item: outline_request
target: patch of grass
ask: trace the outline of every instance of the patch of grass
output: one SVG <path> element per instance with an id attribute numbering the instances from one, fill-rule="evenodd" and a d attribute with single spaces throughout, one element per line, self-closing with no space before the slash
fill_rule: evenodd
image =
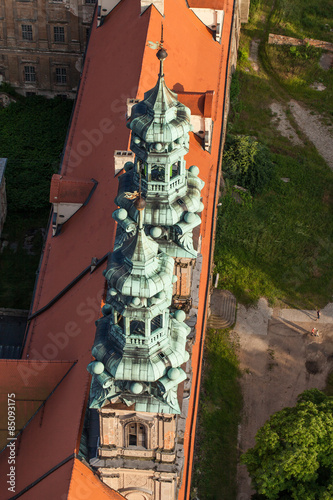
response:
<path id="1" fill-rule="evenodd" d="M 329 72 L 322 72 L 318 66 L 319 50 L 300 48 L 300 56 L 295 56 L 288 47 L 268 47 L 264 60 L 272 64 L 256 73 L 243 62 L 238 66 L 237 76 L 238 86 L 237 107 L 231 109 L 229 120 L 229 132 L 235 135 L 247 135 L 255 138 L 270 149 L 275 167 L 275 176 L 264 192 L 250 201 L 236 195 L 229 182 L 218 215 L 215 252 L 216 272 L 220 273 L 219 287 L 231 290 L 240 302 L 247 304 L 256 302 L 260 296 L 266 296 L 272 305 L 280 298 L 291 305 L 314 308 L 318 302 L 322 307 L 330 300 L 333 281 L 333 234 L 332 219 L 333 197 L 333 175 L 310 141 L 299 131 L 305 146 L 294 146 L 291 141 L 278 133 L 272 118 L 271 103 L 276 101 L 286 107 L 292 97 L 312 105 L 317 111 L 333 109 L 332 77 L 324 93 L 309 89 L 309 83 L 325 74 L 325 78 L 329 79 Z M 255 12 L 241 36 L 241 45 L 248 46 L 252 36 L 258 37 L 256 27 L 261 26 L 263 16 L 270 22 L 269 10 L 273 4 L 269 0 L 265 6 L 258 2 L 252 8 Z M 291 114 L 287 112 L 287 116 L 292 125 L 296 127 Z M 329 126 L 332 121 L 329 114 L 325 118 Z M 332 98 L 329 105 L 324 104 L 331 94 Z M 282 181 L 281 177 L 291 179 L 287 184 Z M 289 74 L 288 66 L 293 67 L 294 74 Z M 264 38 L 263 29 L 258 36 Z"/>
<path id="2" fill-rule="evenodd" d="M 6 174 L 7 197 L 9 209 L 16 212 L 35 212 L 46 207 L 49 208 L 49 187 L 52 174 L 58 172 L 60 159 L 73 103 L 59 98 L 49 99 L 39 96 L 22 98 L 16 102 L 12 103 L 6 108 L 0 110 L 0 134 L 1 138 L 0 157 L 8 158 Z"/>
<path id="3" fill-rule="evenodd" d="M 319 64 L 319 60 L 322 53 L 321 49 L 309 46 L 296 47 L 282 46 L 266 45 L 264 56 L 268 58 L 269 64 L 269 70 L 272 75 L 284 88 L 292 98 L 302 101 L 319 112 L 324 113 L 332 119 L 333 115 L 333 87 L 332 70 L 326 71 L 321 68 Z M 322 92 L 310 87 L 315 83 L 320 83 L 326 87 Z"/>
<path id="4" fill-rule="evenodd" d="M 276 0 L 275 7 L 271 20 L 271 28 L 274 33 L 281 34 L 297 38 L 312 38 L 326 41 L 333 42 L 333 33 L 330 31 L 333 26 L 333 4 L 332 0 Z"/>
<path id="5" fill-rule="evenodd" d="M 194 473 L 192 485 L 193 489 L 192 499 L 197 495 L 200 499 L 211 500 L 233 500 L 236 496 L 237 437 L 242 405 L 242 398 L 239 380 L 240 375 L 239 364 L 237 357 L 238 343 L 231 335 L 227 328 L 226 330 L 209 330 L 206 337 L 205 348 L 205 365 L 200 399 Z"/>
<path id="6" fill-rule="evenodd" d="M 333 278 L 332 210 L 333 188 L 333 175 L 316 153 L 312 152 L 309 156 L 299 156 L 295 158 L 278 154 L 273 155 L 276 166 L 276 177 L 262 196 L 254 198 L 251 203 L 240 203 L 233 196 L 233 190 L 229 189 L 222 200 L 218 215 L 215 254 L 216 272 L 220 273 L 219 287 L 228 289 L 235 294 L 239 301 L 246 304 L 256 302 L 260 296 L 266 296 L 272 305 L 278 298 L 298 306 L 315 307 L 317 302 L 323 306 L 331 299 L 331 290 Z M 290 183 L 284 183 L 280 177 L 289 177 Z"/>
<path id="7" fill-rule="evenodd" d="M 319 60 L 322 50 L 309 45 L 297 47 L 268 45 L 267 41 L 268 33 L 276 33 L 297 38 L 313 38 L 326 41 L 333 42 L 333 0 L 326 1 L 322 0 L 275 0 L 274 4 L 269 0 L 270 9 L 265 28 L 260 34 L 261 43 L 259 53 L 262 64 L 268 76 L 275 80 L 275 87 L 283 93 L 286 91 L 290 97 L 301 100 L 311 107 L 322 113 L 326 113 L 331 119 L 333 115 L 333 87 L 332 70 L 324 71 L 319 64 Z M 309 87 L 315 82 L 321 83 L 327 88 L 323 91 L 319 91 Z M 260 7 L 257 16 L 262 12 Z M 253 33 L 253 25 L 249 31 Z M 246 25 L 246 37 L 248 30 Z M 312 19 L 311 24 L 308 19 Z"/>

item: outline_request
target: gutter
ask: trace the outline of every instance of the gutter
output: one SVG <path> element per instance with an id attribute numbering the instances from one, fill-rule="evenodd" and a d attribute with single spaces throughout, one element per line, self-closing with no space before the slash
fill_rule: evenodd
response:
<path id="1" fill-rule="evenodd" d="M 212 267 L 214 252 L 214 243 L 216 220 L 216 214 L 219 191 L 219 180 L 222 164 L 222 159 L 224 136 L 224 130 L 226 123 L 225 111 L 228 92 L 228 80 L 230 69 L 230 56 L 233 33 L 235 11 L 237 0 L 234 0 L 228 48 L 227 63 L 227 69 L 225 77 L 225 89 L 223 102 L 220 144 L 218 158 L 218 166 L 216 174 L 216 178 L 214 196 L 214 203 L 213 207 L 210 243 L 210 249 L 208 271 L 208 277 L 205 295 L 205 301 L 203 317 L 204 319 L 201 332 L 200 341 L 200 349 L 199 364 L 195 380 L 192 380 L 192 387 L 194 390 L 193 410 L 191 418 L 191 430 L 190 434 L 195 433 L 196 426 L 195 411 L 198 405 L 201 383 L 202 373 L 203 351 L 206 326 L 206 322 L 210 284 L 210 278 Z M 190 471 L 189 466 L 186 471 L 184 499 L 189 500 L 190 495 L 191 483 L 193 464 Z M 195 437 L 194 441 L 190 439 L 188 453 L 189 457 L 194 454 Z"/>

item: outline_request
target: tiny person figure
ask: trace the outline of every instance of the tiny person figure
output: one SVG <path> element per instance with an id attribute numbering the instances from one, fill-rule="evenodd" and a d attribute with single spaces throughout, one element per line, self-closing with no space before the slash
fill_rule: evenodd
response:
<path id="1" fill-rule="evenodd" d="M 316 329 L 314 327 L 311 331 L 311 336 L 314 336 L 315 334 Z"/>
<path id="2" fill-rule="evenodd" d="M 315 336 L 318 337 L 319 337 L 319 332 L 316 328 Z"/>
<path id="3" fill-rule="evenodd" d="M 321 312 L 318 308 L 317 313 L 317 318 L 319 321 L 320 318 Z"/>

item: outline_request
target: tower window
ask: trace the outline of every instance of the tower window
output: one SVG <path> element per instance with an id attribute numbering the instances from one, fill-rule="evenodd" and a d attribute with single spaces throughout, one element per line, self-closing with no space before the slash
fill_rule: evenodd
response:
<path id="1" fill-rule="evenodd" d="M 124 330 L 124 320 L 123 316 L 119 313 L 115 311 L 114 321 L 118 326 Z"/>
<path id="2" fill-rule="evenodd" d="M 146 437 L 146 428 L 143 424 L 136 422 L 132 422 L 127 424 L 125 428 L 125 442 L 126 446 L 134 446 L 147 448 Z"/>
<path id="3" fill-rule="evenodd" d="M 153 165 L 151 171 L 151 177 L 152 181 L 164 181 L 164 167 L 160 165 Z"/>
<path id="4" fill-rule="evenodd" d="M 35 67 L 33 66 L 25 66 L 24 69 L 24 74 L 25 82 L 36 82 L 36 74 Z"/>
<path id="5" fill-rule="evenodd" d="M 158 329 L 162 327 L 162 321 L 163 316 L 161 315 L 159 315 L 157 316 L 151 320 L 151 332 L 153 332 Z"/>
<path id="6" fill-rule="evenodd" d="M 65 34 L 64 27 L 54 27 L 54 42 L 65 42 Z"/>
<path id="7" fill-rule="evenodd" d="M 170 177 L 173 178 L 179 175 L 180 175 L 180 170 L 181 162 L 179 161 L 174 163 L 171 166 L 170 173 Z"/>
<path id="8" fill-rule="evenodd" d="M 33 40 L 33 38 L 32 25 L 23 25 L 21 26 L 22 30 L 22 39 L 25 40 Z"/>
<path id="9" fill-rule="evenodd" d="M 136 335 L 144 335 L 145 333 L 145 323 L 142 321 L 140 321 L 134 320 L 130 322 L 130 333 Z"/>

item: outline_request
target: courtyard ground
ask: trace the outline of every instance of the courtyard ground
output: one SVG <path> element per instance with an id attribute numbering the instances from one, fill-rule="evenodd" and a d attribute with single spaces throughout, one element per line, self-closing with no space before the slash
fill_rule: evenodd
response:
<path id="1" fill-rule="evenodd" d="M 242 376 L 240 381 L 243 395 L 243 409 L 241 425 L 239 427 L 238 446 L 240 455 L 255 444 L 255 436 L 258 430 L 272 414 L 286 407 L 295 405 L 299 394 L 310 388 L 324 389 L 328 375 L 333 366 L 333 303 L 328 304 L 321 312 L 321 318 L 317 320 L 316 310 L 270 308 L 264 298 L 259 300 L 257 307 L 246 308 L 239 304 L 236 324 L 233 331 L 234 336 L 238 338 L 240 346 L 239 355 Z M 237 481 L 238 489 L 237 500 L 249 500 L 253 492 L 249 476 L 245 465 L 238 465 L 238 476 Z M 312 336 L 311 331 L 315 326 L 319 331 L 319 337 Z"/>

